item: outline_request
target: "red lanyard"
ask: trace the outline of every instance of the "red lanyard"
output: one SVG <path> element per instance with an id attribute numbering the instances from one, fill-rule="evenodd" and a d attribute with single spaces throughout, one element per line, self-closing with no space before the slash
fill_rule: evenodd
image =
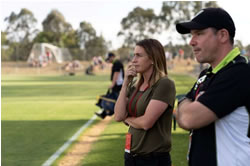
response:
<path id="1" fill-rule="evenodd" d="M 195 98 L 198 96 L 201 83 L 199 86 L 198 84 L 198 87 L 195 93 Z"/>
<path id="2" fill-rule="evenodd" d="M 134 117 L 136 117 L 137 108 L 136 110 L 137 106 L 137 103 L 143 94 L 149 87 L 150 86 L 147 86 L 137 99 L 135 104 L 134 113 L 132 110 L 132 103 L 139 90 L 140 89 L 137 90 L 131 99 L 129 103 L 129 113 Z"/>

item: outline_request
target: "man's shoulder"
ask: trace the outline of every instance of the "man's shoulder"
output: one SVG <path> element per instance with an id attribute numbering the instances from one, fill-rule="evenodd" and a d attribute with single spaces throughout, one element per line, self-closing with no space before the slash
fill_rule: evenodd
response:
<path id="1" fill-rule="evenodd" d="M 225 71 L 228 71 L 233 72 L 233 71 L 241 75 L 246 74 L 250 74 L 250 64 L 247 58 L 243 56 L 240 55 L 236 57 L 229 65 L 225 67 Z"/>
<path id="2" fill-rule="evenodd" d="M 117 59 L 117 60 L 114 61 L 113 65 L 116 65 L 123 66 L 122 62 L 121 61 Z"/>
<path id="3" fill-rule="evenodd" d="M 119 60 L 115 60 L 113 63 L 112 67 L 112 71 L 118 71 L 122 70 L 123 71 L 124 70 L 124 66 L 123 65 Z"/>
<path id="4" fill-rule="evenodd" d="M 237 83 L 241 88 L 244 87 L 249 87 L 250 81 L 250 67 L 249 62 L 246 61 L 244 57 L 240 56 L 236 57 L 231 63 L 216 73 L 215 76 L 214 80 L 216 80 L 215 83 L 219 83 L 218 82 L 223 86 L 225 87 L 225 84 L 229 84 L 227 85 L 234 83 L 235 87 Z M 223 85 L 221 84 L 223 81 Z"/>

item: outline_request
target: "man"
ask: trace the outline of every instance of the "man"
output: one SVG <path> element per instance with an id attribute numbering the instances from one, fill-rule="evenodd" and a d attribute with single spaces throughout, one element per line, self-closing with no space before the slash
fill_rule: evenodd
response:
<path id="1" fill-rule="evenodd" d="M 111 78 L 112 83 L 109 87 L 109 89 L 112 89 L 112 91 L 119 94 L 120 91 L 122 86 L 124 75 L 124 69 L 123 65 L 120 60 L 114 58 L 116 58 L 116 57 L 114 53 L 109 53 L 107 58 L 105 62 L 112 63 L 111 76 L 110 80 Z"/>
<path id="2" fill-rule="evenodd" d="M 110 52 L 107 57 L 105 62 L 112 63 L 111 76 L 111 80 L 112 82 L 109 88 L 112 92 L 114 96 L 114 99 L 117 99 L 123 83 L 124 73 L 124 69 L 123 65 L 120 60 L 116 59 L 116 57 L 114 53 Z M 112 110 L 107 110 L 103 109 L 101 113 L 97 113 L 97 111 L 95 114 L 103 119 L 108 115 L 110 116 L 114 114 L 114 111 Z"/>
<path id="3" fill-rule="evenodd" d="M 188 157 L 190 166 L 248 166 L 250 162 L 250 127 L 249 123 L 250 111 L 250 66 L 246 58 L 242 57 L 238 48 L 233 48 L 235 32 L 235 25 L 230 15 L 224 10 L 220 8 L 207 8 L 202 10 L 189 22 L 178 23 L 176 26 L 177 31 L 182 34 L 191 33 L 192 37 L 190 43 L 194 54 L 198 62 L 203 63 L 209 63 L 210 67 L 202 71 L 197 82 L 183 100 L 179 101 L 177 115 L 177 121 L 180 127 L 190 131 L 190 145 Z"/>

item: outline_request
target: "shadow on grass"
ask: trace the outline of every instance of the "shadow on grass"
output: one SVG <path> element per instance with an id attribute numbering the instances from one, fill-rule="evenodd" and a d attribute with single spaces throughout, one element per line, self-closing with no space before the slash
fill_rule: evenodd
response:
<path id="1" fill-rule="evenodd" d="M 74 135 L 77 130 L 84 124 L 89 120 L 84 119 L 82 120 L 78 120 L 60 121 L 62 120 L 54 121 L 7 121 L 3 120 L 1 126 L 2 124 L 2 132 L 1 159 L 2 157 L 1 165 L 10 166 L 35 166 L 40 165 L 44 162 L 66 142 L 70 137 Z"/>

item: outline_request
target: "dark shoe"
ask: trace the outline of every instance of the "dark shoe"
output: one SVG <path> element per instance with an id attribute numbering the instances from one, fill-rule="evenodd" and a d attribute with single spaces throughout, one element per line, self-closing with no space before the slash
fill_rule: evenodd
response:
<path id="1" fill-rule="evenodd" d="M 103 107 L 101 105 L 102 99 L 99 99 L 97 103 L 96 102 L 96 106 L 100 107 L 101 108 Z"/>
<path id="2" fill-rule="evenodd" d="M 100 113 L 96 112 L 95 113 L 97 116 L 103 119 L 106 117 L 106 112 L 104 111 Z"/>
<path id="3" fill-rule="evenodd" d="M 101 109 L 102 107 L 100 102 L 99 102 L 95 104 L 97 105 L 96 106 L 100 107 Z"/>
<path id="4" fill-rule="evenodd" d="M 106 110 L 106 114 L 109 116 L 112 116 L 114 113 L 114 111 Z"/>

